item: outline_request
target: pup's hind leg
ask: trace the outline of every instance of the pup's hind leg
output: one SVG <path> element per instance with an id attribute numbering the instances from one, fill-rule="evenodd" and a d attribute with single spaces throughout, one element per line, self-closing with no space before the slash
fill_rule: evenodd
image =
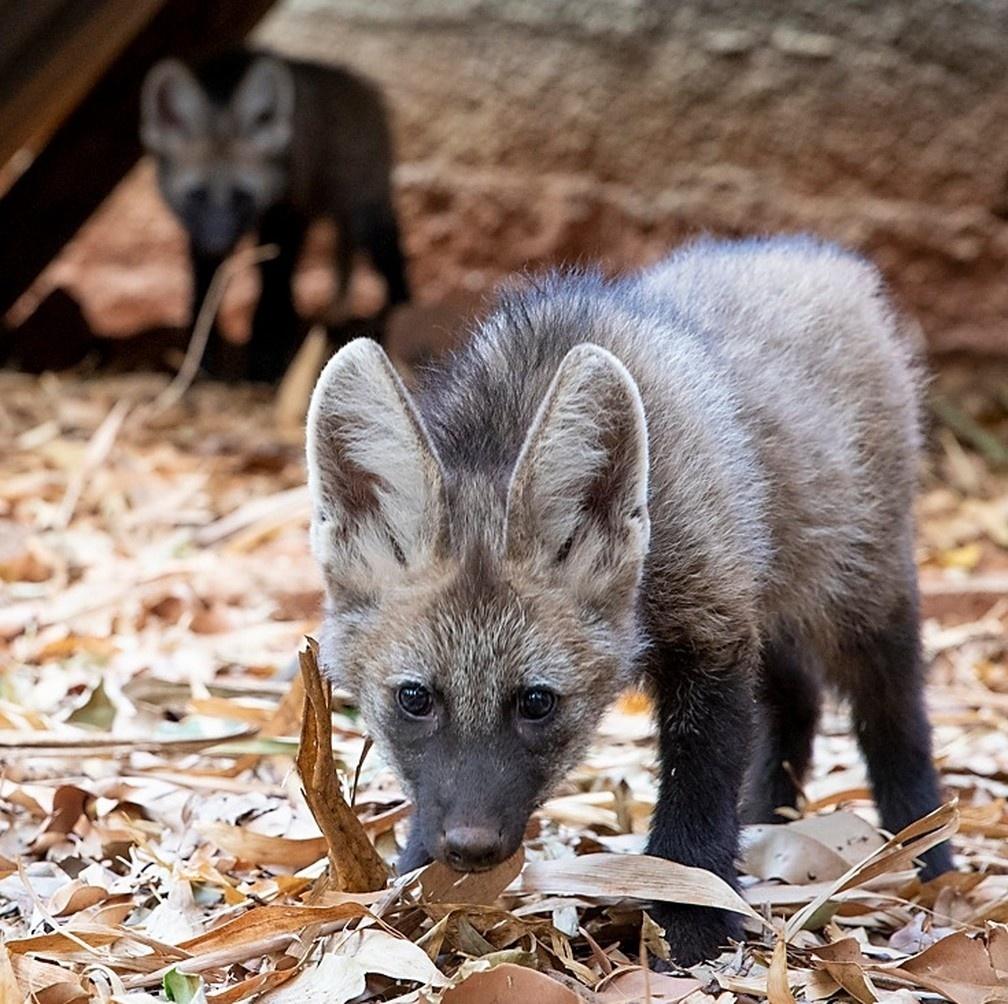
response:
<path id="1" fill-rule="evenodd" d="M 902 596 L 892 604 L 888 615 L 873 629 L 849 632 L 842 644 L 835 679 L 850 700 L 854 727 L 867 767 L 882 825 L 893 834 L 938 807 L 941 802 L 939 780 L 932 759 L 931 730 L 924 704 L 924 670 L 920 646 L 916 585 L 909 582 Z M 933 877 L 953 868 L 950 847 L 946 842 L 923 854 L 925 879 Z"/>
<path id="2" fill-rule="evenodd" d="M 820 689 L 817 680 L 803 668 L 795 642 L 790 638 L 782 636 L 767 641 L 763 647 L 756 693 L 758 705 L 757 734 L 742 800 L 741 817 L 746 823 L 768 823 L 785 821 L 777 811 L 781 807 L 796 808 L 798 792 L 811 760 L 812 747 L 820 709 Z"/>

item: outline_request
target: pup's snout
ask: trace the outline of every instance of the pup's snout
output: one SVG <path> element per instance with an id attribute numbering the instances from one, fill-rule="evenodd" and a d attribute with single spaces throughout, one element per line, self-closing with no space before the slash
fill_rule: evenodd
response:
<path id="1" fill-rule="evenodd" d="M 442 839 L 441 858 L 451 867 L 460 871 L 477 871 L 489 869 L 499 863 L 504 858 L 502 834 L 500 830 L 482 826 L 455 826 L 445 832 Z"/>

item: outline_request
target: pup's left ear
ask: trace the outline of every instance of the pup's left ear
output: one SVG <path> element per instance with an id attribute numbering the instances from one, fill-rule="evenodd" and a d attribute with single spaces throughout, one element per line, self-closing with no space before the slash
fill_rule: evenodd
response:
<path id="1" fill-rule="evenodd" d="M 507 557 L 535 561 L 544 569 L 563 568 L 562 576 L 580 595 L 607 606 L 609 598 L 622 602 L 638 583 L 649 540 L 648 497 L 648 439 L 644 408 L 635 382 L 624 366 L 609 352 L 595 345 L 583 344 L 572 349 L 563 360 L 528 433 L 510 483 L 507 506 Z"/>
<path id="2" fill-rule="evenodd" d="M 445 549 L 448 531 L 442 467 L 419 413 L 384 351 L 373 341 L 362 337 L 347 344 L 328 362 L 313 392 L 307 419 L 307 469 L 313 511 L 311 533 L 313 550 L 332 589 L 370 590 L 394 582 L 404 574 L 434 560 Z"/>

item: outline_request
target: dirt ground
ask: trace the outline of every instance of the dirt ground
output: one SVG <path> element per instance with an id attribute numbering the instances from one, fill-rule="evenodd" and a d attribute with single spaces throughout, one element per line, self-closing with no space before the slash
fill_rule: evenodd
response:
<path id="1" fill-rule="evenodd" d="M 628 694 L 610 714 L 588 759 L 533 819 L 523 857 L 459 886 L 437 866 L 369 893 L 340 893 L 325 876 L 326 857 L 342 853 L 311 817 L 294 764 L 302 718 L 302 685 L 284 678 L 303 637 L 318 628 L 320 581 L 308 552 L 300 425 L 279 421 L 265 392 L 197 383 L 178 404 L 158 410 L 162 377 L 0 376 L 0 931 L 0 1001 L 160 1000 L 381 1001 L 710 1001 L 945 1000 L 973 1004 L 1008 1000 L 1008 664 L 1005 659 L 1008 592 L 1007 380 L 1004 373 L 977 365 L 950 369 L 936 381 L 936 415 L 920 504 L 919 550 L 936 751 L 950 803 L 917 829 L 889 839 L 878 833 L 861 766 L 841 708 L 825 715 L 800 818 L 781 827 L 748 831 L 742 862 L 744 902 L 711 878 L 617 852 L 639 850 L 656 793 L 647 698 Z M 645 966 L 666 947 L 646 913 L 649 896 L 731 906 L 747 916 L 748 939 L 709 966 L 658 975 Z M 366 743 L 353 707 L 340 707 L 333 720 L 333 747 L 346 784 L 355 775 L 356 815 L 386 861 L 393 861 L 411 809 L 390 774 Z M 953 831 L 959 872 L 923 886 L 913 874 L 914 854 Z"/>

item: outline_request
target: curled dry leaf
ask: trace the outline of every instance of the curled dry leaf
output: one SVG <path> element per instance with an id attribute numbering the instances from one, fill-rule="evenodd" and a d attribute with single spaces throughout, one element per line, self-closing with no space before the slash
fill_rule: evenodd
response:
<path id="1" fill-rule="evenodd" d="M 297 762 L 306 800 L 327 842 L 329 860 L 335 882 L 339 890 L 351 892 L 370 892 L 384 887 L 388 877 L 388 870 L 357 817 L 344 798 L 332 755 L 332 697 L 330 684 L 322 678 L 317 662 L 318 647 L 314 639 L 308 639 L 299 653 L 299 663 L 305 691 L 304 713 Z"/>

